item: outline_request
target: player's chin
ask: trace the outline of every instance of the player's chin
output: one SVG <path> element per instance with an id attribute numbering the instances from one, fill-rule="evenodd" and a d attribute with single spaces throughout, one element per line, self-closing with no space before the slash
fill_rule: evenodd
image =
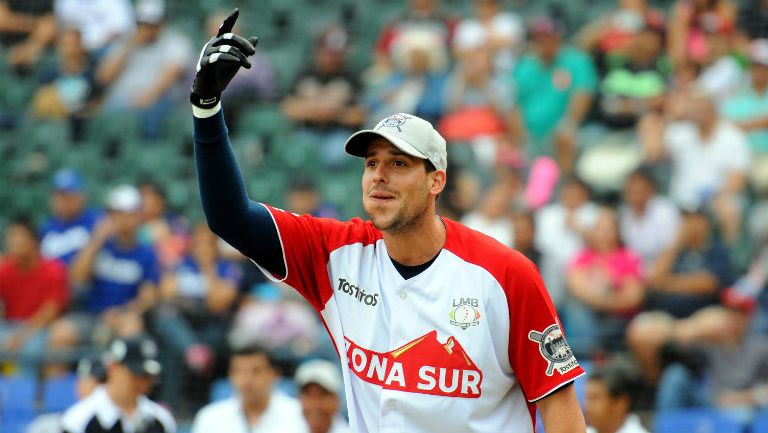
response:
<path id="1" fill-rule="evenodd" d="M 375 227 L 382 231 L 387 230 L 391 226 L 394 219 L 391 212 L 384 212 L 380 209 L 366 209 L 366 213 L 367 213 L 371 221 Z"/>

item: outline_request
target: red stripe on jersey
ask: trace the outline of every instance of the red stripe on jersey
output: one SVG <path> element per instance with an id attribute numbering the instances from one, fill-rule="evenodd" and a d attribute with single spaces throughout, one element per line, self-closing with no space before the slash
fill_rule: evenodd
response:
<path id="1" fill-rule="evenodd" d="M 374 227 L 372 223 L 356 218 L 343 222 L 334 219 L 313 217 L 309 215 L 299 215 L 266 205 L 264 205 L 275 220 L 284 256 L 286 276 L 274 276 L 284 281 L 304 296 L 317 311 L 321 312 L 333 293 L 328 271 L 328 264 L 330 253 L 343 246 L 358 243 L 365 245 L 373 244 L 382 237 L 380 231 Z M 309 262 L 311 269 L 305 268 Z"/>
<path id="2" fill-rule="evenodd" d="M 533 263 L 520 253 L 503 245 L 494 239 L 443 217 L 447 230 L 446 248 L 463 260 L 481 267 L 490 273 L 503 288 L 507 301 L 510 328 L 508 354 L 511 368 L 528 401 L 533 402 L 545 396 L 553 390 L 573 380 L 583 373 L 569 349 L 560 329 L 558 316 L 538 271 Z"/>

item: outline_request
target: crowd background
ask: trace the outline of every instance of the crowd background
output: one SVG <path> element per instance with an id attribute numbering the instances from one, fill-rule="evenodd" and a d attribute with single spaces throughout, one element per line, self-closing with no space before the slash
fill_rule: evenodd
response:
<path id="1" fill-rule="evenodd" d="M 664 415 L 692 407 L 703 422 L 750 425 L 768 405 L 768 148 L 768 0 L 408 0 L 284 0 L 276 1 L 160 0 L 4 0 L 0 4 L 0 231 L 4 235 L 0 263 L 0 424 L 0 431 L 21 431 L 35 414 L 63 408 L 45 399 L 49 385 L 73 380 L 76 361 L 97 356 L 112 338 L 149 334 L 159 343 L 163 370 L 152 396 L 168 405 L 184 426 L 204 403 L 227 394 L 227 362 L 230 351 L 255 342 L 271 351 L 282 375 L 281 392 L 296 394 L 290 379 L 299 362 L 312 358 L 338 359 L 317 317 L 294 292 L 265 280 L 254 265 L 207 230 L 197 194 L 188 95 L 197 52 L 233 6 L 242 9 L 236 32 L 261 38 L 250 69 L 240 71 L 223 96 L 229 132 L 252 198 L 299 213 L 338 218 L 360 217 L 360 162 L 343 154 L 343 142 L 352 132 L 396 111 L 428 118 L 448 140 L 449 182 L 440 199 L 440 212 L 523 252 L 538 265 L 561 316 L 571 347 L 588 370 L 621 362 L 633 378 L 627 392 L 646 426 L 661 429 L 678 421 Z M 14 386 L 27 390 L 30 407 L 18 402 Z"/>

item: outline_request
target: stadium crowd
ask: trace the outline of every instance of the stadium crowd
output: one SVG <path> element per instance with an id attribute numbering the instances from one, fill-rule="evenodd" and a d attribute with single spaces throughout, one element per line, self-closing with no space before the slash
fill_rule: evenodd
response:
<path id="1" fill-rule="evenodd" d="M 338 16 L 309 31 L 295 30 L 310 53 L 287 68 L 269 48 L 291 22 L 291 12 L 274 13 L 264 34 L 256 23 L 242 33 L 263 35 L 250 69 L 241 70 L 222 97 L 239 158 L 258 167 L 249 191 L 254 200 L 278 199 L 276 204 L 297 213 L 348 219 L 361 211 L 342 202 L 359 200 L 358 161 L 345 155 L 342 144 L 351 133 L 393 112 L 413 113 L 432 122 L 449 143 L 449 177 L 439 211 L 522 252 L 538 266 L 561 317 L 571 349 L 592 374 L 581 397 L 590 423 L 598 433 L 613 433 L 625 422 L 641 425 L 631 411 L 638 410 L 646 427 L 661 426 L 658 414 L 683 408 L 703 408 L 733 413 L 743 425 L 768 405 L 768 100 L 768 0 L 617 0 L 576 20 L 563 6 L 523 15 L 527 0 L 474 0 L 463 7 L 454 1 L 412 0 L 397 2 L 392 19 L 366 17 L 378 35 L 366 38 L 348 20 L 373 14 L 360 5 L 374 6 L 386 0 L 336 4 Z M 294 291 L 269 281 L 237 251 L 216 238 L 201 218 L 195 194 L 178 198 L 165 180 L 161 139 L 185 140 L 187 165 L 180 180 L 195 185 L 190 122 L 173 123 L 175 113 L 185 109 L 198 45 L 212 34 L 230 6 L 227 2 L 154 0 L 4 0 L 0 2 L 0 54 L 4 88 L 36 76 L 32 95 L 19 106 L 0 108 L 0 127 L 8 137 L 30 125 L 63 124 L 74 149 L 98 155 L 89 162 L 115 171 L 108 158 L 116 153 L 136 164 L 157 158 L 150 172 L 126 182 L 114 173 L 90 177 L 89 166 L 73 167 L 53 158 L 36 171 L 45 180 L 48 210 L 39 202 L 25 215 L 0 214 L 4 243 L 0 248 L 0 396 L 23 376 L 39 386 L 64 378 L 92 377 L 74 366 L 83 359 L 103 364 L 102 381 L 120 380 L 117 365 L 132 365 L 109 345 L 149 337 L 159 346 L 157 355 L 137 354 L 160 362 L 151 396 L 194 432 L 210 432 L 231 410 L 232 388 L 254 404 L 253 431 L 273 431 L 285 418 L 307 416 L 295 431 L 325 432 L 340 427 L 340 378 L 322 360 L 339 361 L 318 317 Z M 7 211 L 25 194 L 25 143 L 0 139 Z M 22 432 L 35 415 L 51 408 L 37 387 L 27 411 L 0 399 L 0 432 Z M 94 144 L 90 131 L 110 126 L 112 121 L 122 140 Z M 174 13 L 195 7 L 195 32 L 175 27 Z M 348 184 L 339 201 L 327 198 L 326 178 L 338 176 Z"/>

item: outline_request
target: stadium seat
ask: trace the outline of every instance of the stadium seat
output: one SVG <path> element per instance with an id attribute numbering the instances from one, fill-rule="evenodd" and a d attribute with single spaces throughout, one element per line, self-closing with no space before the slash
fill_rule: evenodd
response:
<path id="1" fill-rule="evenodd" d="M 655 428 L 654 433 L 743 433 L 745 430 L 745 421 L 731 414 L 708 408 L 698 409 L 699 408 L 660 412 L 657 412 L 654 421 Z"/>
<path id="2" fill-rule="evenodd" d="M 34 377 L 22 375 L 15 376 L 0 377 L 0 431 L 4 433 L 22 433 L 28 423 L 32 421 L 37 413 L 35 405 L 37 386 L 37 381 Z"/>
<path id="3" fill-rule="evenodd" d="M 258 105 L 243 111 L 238 124 L 249 132 L 255 133 L 260 136 L 268 135 L 272 136 L 288 130 L 289 128 L 288 122 L 282 114 L 278 106 L 269 104 L 267 105 Z"/>
<path id="4" fill-rule="evenodd" d="M 42 407 L 42 412 L 59 412 L 64 410 L 73 404 L 77 401 L 76 390 L 76 375 L 70 374 L 46 380 L 43 384 Z"/>

